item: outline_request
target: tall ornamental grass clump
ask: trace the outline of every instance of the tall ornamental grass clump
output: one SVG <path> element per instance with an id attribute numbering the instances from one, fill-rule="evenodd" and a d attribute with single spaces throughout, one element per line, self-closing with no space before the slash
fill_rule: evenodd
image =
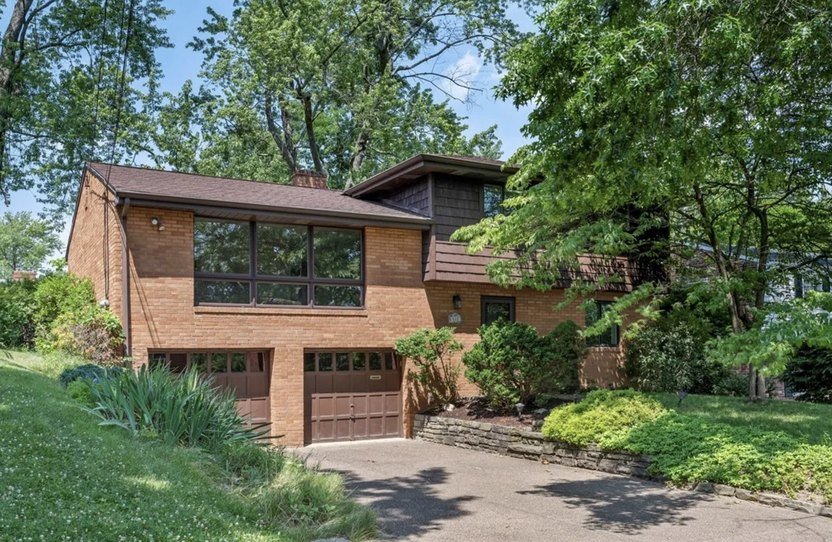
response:
<path id="1" fill-rule="evenodd" d="M 138 372 L 126 371 L 116 377 L 102 380 L 92 387 L 95 405 L 91 410 L 102 419 L 101 424 L 120 427 L 136 435 L 156 437 L 169 444 L 203 448 L 211 451 L 220 449 L 225 444 L 240 441 L 254 441 L 264 437 L 268 431 L 261 426 L 248 427 L 237 411 L 232 390 L 217 389 L 211 379 L 196 371 L 187 371 L 182 374 L 173 374 L 166 367 L 142 368 Z"/>

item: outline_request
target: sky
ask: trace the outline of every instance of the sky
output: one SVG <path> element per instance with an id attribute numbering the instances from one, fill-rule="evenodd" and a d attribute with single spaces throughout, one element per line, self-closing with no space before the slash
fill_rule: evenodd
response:
<path id="1" fill-rule="evenodd" d="M 456 112 L 466 118 L 465 123 L 469 126 L 468 136 L 497 124 L 497 137 L 502 141 L 503 157 L 508 158 L 525 142 L 520 130 L 525 123 L 529 109 L 517 110 L 512 104 L 496 100 L 493 93 L 493 87 L 499 83 L 500 75 L 494 67 L 483 64 L 475 48 L 458 49 L 436 68 L 447 74 L 452 73 L 470 81 L 472 86 L 483 88 L 481 92 L 470 93 L 459 87 L 445 87 L 445 91 L 456 98 L 449 101 Z M 206 17 L 206 9 L 209 5 L 219 13 L 230 15 L 233 5 L 233 0 L 176 0 L 165 2 L 174 12 L 161 24 L 168 32 L 173 48 L 158 50 L 157 55 L 163 70 L 162 90 L 177 92 L 188 78 L 198 87 L 202 56 L 185 46 L 198 32 L 198 28 Z M 20 191 L 12 194 L 10 207 L 0 206 L 0 212 L 28 211 L 37 214 L 42 207 L 36 200 L 36 195 L 27 191 Z M 533 31 L 533 22 L 520 7 L 509 10 L 509 15 L 518 25 L 522 31 Z M 71 216 L 67 216 L 61 235 L 63 243 L 68 239 Z M 9 12 L 5 9 L 0 24 L 5 25 Z"/>

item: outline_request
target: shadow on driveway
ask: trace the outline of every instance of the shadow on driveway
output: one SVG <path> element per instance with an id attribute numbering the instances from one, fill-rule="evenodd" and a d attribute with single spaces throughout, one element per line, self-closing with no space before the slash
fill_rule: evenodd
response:
<path id="1" fill-rule="evenodd" d="M 399 537 L 417 537 L 431 531 L 439 530 L 442 521 L 461 517 L 471 514 L 461 505 L 479 498 L 472 496 L 462 496 L 450 498 L 443 498 L 438 495 L 437 487 L 449 483 L 450 474 L 444 467 L 432 467 L 420 470 L 411 475 L 382 479 L 364 480 L 358 474 L 348 470 L 326 469 L 330 472 L 336 472 L 345 477 L 348 489 L 355 498 L 369 504 L 377 512 L 383 531 L 387 534 Z"/>
<path id="2" fill-rule="evenodd" d="M 533 489 L 517 491 L 520 495 L 540 495 L 556 497 L 567 506 L 571 508 L 578 508 L 590 513 L 584 524 L 587 529 L 631 535 L 635 535 L 654 526 L 683 526 L 695 518 L 684 513 L 689 509 L 714 499 L 706 494 L 671 491 L 657 485 L 651 488 L 648 482 L 614 476 L 604 477 L 581 480 L 559 481 L 544 485 L 537 486 Z"/>

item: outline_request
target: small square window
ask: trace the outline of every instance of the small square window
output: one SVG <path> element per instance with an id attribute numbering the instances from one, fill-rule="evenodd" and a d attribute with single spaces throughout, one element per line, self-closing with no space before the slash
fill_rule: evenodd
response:
<path id="1" fill-rule="evenodd" d="M 208 357 L 206 353 L 192 353 L 191 358 L 190 365 L 192 369 L 202 372 L 205 372 L 207 367 L 207 359 Z"/>
<path id="2" fill-rule="evenodd" d="M 150 368 L 154 368 L 163 366 L 167 366 L 168 362 L 167 361 L 167 355 L 164 353 L 153 353 L 155 354 L 150 354 L 149 359 L 149 364 Z"/>
<path id="3" fill-rule="evenodd" d="M 493 217 L 500 213 L 502 204 L 505 198 L 505 186 L 492 184 L 485 184 L 483 187 L 483 212 L 485 217 Z"/>
<path id="4" fill-rule="evenodd" d="M 327 372 L 332 371 L 333 367 L 333 357 L 331 353 L 322 353 L 318 355 L 318 370 L 322 372 Z"/>
<path id="5" fill-rule="evenodd" d="M 369 355 L 369 367 L 370 371 L 380 371 L 382 368 L 382 355 L 378 352 L 371 352 Z"/>
<path id="6" fill-rule="evenodd" d="M 245 353 L 232 353 L 230 367 L 231 365 L 231 372 L 246 372 L 246 357 Z"/>
<path id="7" fill-rule="evenodd" d="M 223 373 L 227 372 L 227 359 L 228 357 L 226 353 L 212 353 L 211 358 L 211 371 L 217 373 Z"/>
<path id="8" fill-rule="evenodd" d="M 315 353 L 304 353 L 304 372 L 313 372 L 316 370 L 315 361 Z"/>
<path id="9" fill-rule="evenodd" d="M 587 346 L 616 347 L 619 342 L 619 327 L 616 323 L 599 335 L 592 337 L 588 337 L 586 341 Z M 609 301 L 596 301 L 587 309 L 586 320 L 586 325 L 588 327 L 599 321 L 613 303 Z"/>
<path id="10" fill-rule="evenodd" d="M 187 354 L 183 353 L 171 353 L 169 356 L 170 370 L 176 373 L 180 373 L 185 371 L 187 367 Z"/>
<path id="11" fill-rule="evenodd" d="M 481 324 L 488 325 L 500 321 L 511 322 L 515 321 L 515 297 L 491 297 L 483 296 L 481 299 Z"/>
<path id="12" fill-rule="evenodd" d="M 350 368 L 350 357 L 348 353 L 336 353 L 336 361 L 335 363 L 336 367 L 336 371 L 348 371 Z"/>
<path id="13" fill-rule="evenodd" d="M 366 370 L 366 354 L 362 352 L 354 353 L 352 361 L 353 365 L 353 371 L 362 371 Z"/>

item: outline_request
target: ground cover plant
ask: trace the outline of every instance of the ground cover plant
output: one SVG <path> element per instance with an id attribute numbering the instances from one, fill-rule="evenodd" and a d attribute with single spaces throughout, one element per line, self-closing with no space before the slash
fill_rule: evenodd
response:
<path id="1" fill-rule="evenodd" d="M 0 484 L 0 538 L 10 533 L 12 539 L 79 540 L 224 540 L 261 541 L 304 540 L 341 536 L 356 540 L 374 536 L 375 524 L 372 512 L 348 499 L 337 476 L 320 474 L 305 467 L 299 460 L 277 449 L 230 442 L 211 453 L 200 449 L 166 445 L 158 439 L 135 437 L 128 432 L 101 426 L 100 421 L 72 398 L 56 379 L 65 366 L 32 353 L 0 354 Z"/>
<path id="2" fill-rule="evenodd" d="M 789 402 L 750 403 L 734 397 L 689 396 L 680 402 L 678 396 L 670 394 L 648 394 L 632 391 L 615 391 L 600 390 L 589 393 L 583 401 L 555 409 L 545 421 L 542 431 L 549 438 L 579 445 L 596 444 L 606 450 L 622 450 L 652 457 L 651 472 L 677 484 L 704 482 L 721 483 L 755 491 L 777 491 L 792 495 L 809 494 L 827 503 L 832 502 L 832 406 Z"/>

